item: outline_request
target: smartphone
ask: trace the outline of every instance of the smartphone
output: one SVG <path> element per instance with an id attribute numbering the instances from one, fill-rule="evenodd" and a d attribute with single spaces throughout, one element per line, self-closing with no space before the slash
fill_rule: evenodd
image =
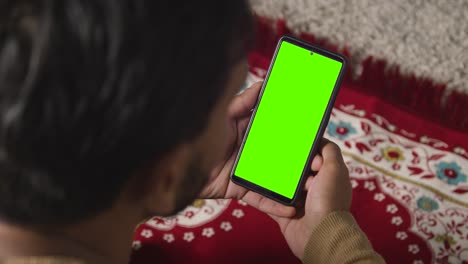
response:
<path id="1" fill-rule="evenodd" d="M 231 180 L 237 184 L 286 205 L 295 205 L 302 192 L 305 181 L 310 172 L 310 163 L 317 152 L 346 69 L 347 62 L 344 56 L 326 50 L 289 36 L 283 36 L 279 41 L 275 53 L 264 82 L 231 173 Z"/>

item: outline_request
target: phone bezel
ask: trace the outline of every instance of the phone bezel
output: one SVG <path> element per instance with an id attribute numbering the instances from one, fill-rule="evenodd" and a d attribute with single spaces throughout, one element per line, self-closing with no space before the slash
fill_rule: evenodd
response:
<path id="1" fill-rule="evenodd" d="M 271 199 L 286 205 L 295 205 L 297 202 L 302 192 L 305 181 L 310 171 L 309 167 L 313 158 L 319 149 L 321 140 L 327 125 L 347 67 L 347 59 L 341 55 L 311 44 L 291 36 L 286 35 L 281 37 L 278 43 L 273 57 L 266 75 L 260 92 L 242 142 L 231 172 L 231 179 L 234 183 L 260 194 Z M 235 171 L 240 157 L 253 122 L 255 118 L 258 107 L 269 79 L 271 71 L 276 60 L 280 48 L 283 41 L 285 41 L 308 50 L 313 53 L 316 53 L 327 57 L 342 63 L 342 67 L 334 87 L 329 101 L 326 108 L 324 116 L 322 118 L 320 125 L 308 156 L 307 161 L 302 172 L 299 182 L 292 199 L 279 194 L 235 175 Z"/>

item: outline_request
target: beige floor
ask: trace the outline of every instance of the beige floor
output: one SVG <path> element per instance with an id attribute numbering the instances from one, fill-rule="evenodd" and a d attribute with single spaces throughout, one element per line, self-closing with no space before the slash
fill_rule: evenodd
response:
<path id="1" fill-rule="evenodd" d="M 273 18 L 285 18 L 289 27 L 295 31 L 304 31 L 328 39 L 333 43 L 349 46 L 353 55 L 352 61 L 357 62 L 371 55 L 375 57 L 385 59 L 392 64 L 396 64 L 401 66 L 403 73 L 408 74 L 412 73 L 420 77 L 428 77 L 438 82 L 446 83 L 449 90 L 455 89 L 464 91 L 468 93 L 468 0 L 250 0 L 253 8 L 257 14 Z"/>

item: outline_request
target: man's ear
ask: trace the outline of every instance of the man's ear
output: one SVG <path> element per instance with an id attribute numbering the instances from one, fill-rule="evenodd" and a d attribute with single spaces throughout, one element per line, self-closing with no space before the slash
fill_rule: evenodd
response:
<path id="1" fill-rule="evenodd" d="M 181 144 L 175 148 L 156 163 L 154 165 L 150 165 L 145 172 L 148 175 L 144 175 L 146 179 L 145 184 L 147 186 L 141 186 L 145 191 L 143 201 L 146 211 L 159 216 L 167 216 L 173 214 L 176 206 L 176 198 L 180 189 L 181 182 L 187 171 L 186 169 L 192 156 L 193 150 L 191 145 L 187 144 Z"/>

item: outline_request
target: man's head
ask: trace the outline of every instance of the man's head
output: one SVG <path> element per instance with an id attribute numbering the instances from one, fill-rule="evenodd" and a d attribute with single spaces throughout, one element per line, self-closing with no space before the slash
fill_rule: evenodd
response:
<path id="1" fill-rule="evenodd" d="M 31 226 L 67 225 L 93 216 L 111 207 L 125 189 L 134 189 L 135 199 L 168 204 L 164 209 L 147 207 L 148 213 L 170 214 L 190 201 L 203 185 L 209 168 L 224 149 L 224 117 L 229 100 L 241 83 L 246 68 L 243 62 L 250 33 L 250 15 L 245 1 L 69 0 L 0 0 L 0 220 Z M 131 182 L 141 183 L 129 188 Z"/>

